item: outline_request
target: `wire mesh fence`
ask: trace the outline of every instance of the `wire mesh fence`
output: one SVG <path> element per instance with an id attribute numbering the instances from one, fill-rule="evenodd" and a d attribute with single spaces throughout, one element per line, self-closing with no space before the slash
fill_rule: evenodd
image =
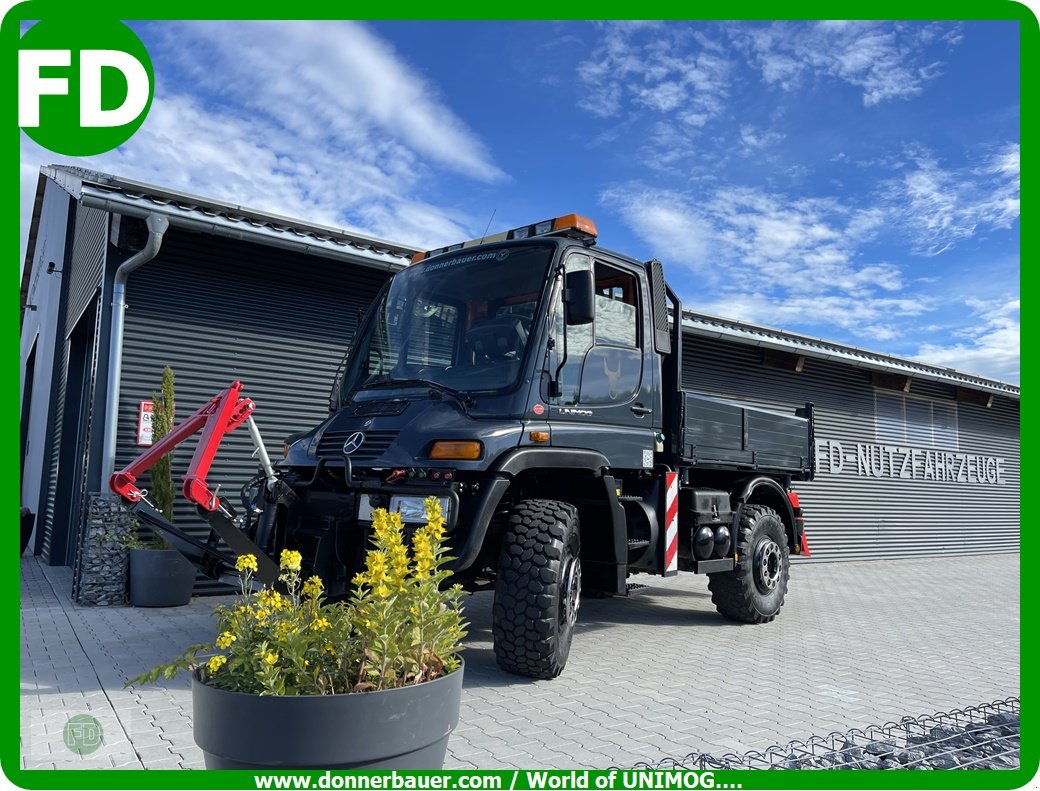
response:
<path id="1" fill-rule="evenodd" d="M 1020 766 L 1020 700 L 1012 697 L 1000 701 L 917 717 L 905 717 L 898 721 L 819 736 L 742 754 L 729 753 L 718 757 L 703 753 L 692 753 L 681 759 L 668 758 L 653 764 L 639 764 L 634 768 L 653 769 L 960 769 L 1014 769 Z"/>

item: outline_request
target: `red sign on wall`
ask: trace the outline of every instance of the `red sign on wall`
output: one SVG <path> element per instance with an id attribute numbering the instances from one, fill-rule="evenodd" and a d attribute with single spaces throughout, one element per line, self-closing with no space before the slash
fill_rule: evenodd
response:
<path id="1" fill-rule="evenodd" d="M 151 401 L 141 401 L 139 407 L 139 414 L 137 430 L 137 445 L 142 446 L 149 446 L 153 444 L 153 423 L 154 403 Z"/>

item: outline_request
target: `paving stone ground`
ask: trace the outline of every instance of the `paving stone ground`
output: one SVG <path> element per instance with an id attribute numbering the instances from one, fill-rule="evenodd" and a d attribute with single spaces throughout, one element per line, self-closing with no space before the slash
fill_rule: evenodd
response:
<path id="1" fill-rule="evenodd" d="M 788 601 L 776 622 L 759 626 L 734 624 L 715 614 L 704 577 L 634 578 L 648 587 L 634 597 L 583 601 L 566 672 L 554 681 L 536 681 L 508 675 L 495 665 L 491 635 L 491 593 L 476 594 L 467 601 L 466 671 L 460 724 L 450 739 L 446 768 L 598 768 L 680 758 L 692 752 L 722 753 L 763 750 L 774 743 L 1019 696 L 1019 555 L 996 554 L 971 557 L 828 563 L 811 561 L 794 565 Z M 214 598 L 197 598 L 182 608 L 83 607 L 70 602 L 71 571 L 21 560 L 21 751 L 23 768 L 203 768 L 202 754 L 192 741 L 190 688 L 185 678 L 152 687 L 123 689 L 123 681 L 179 654 L 188 644 L 212 640 Z M 70 716 L 92 714 L 103 726 L 100 749 L 81 758 L 66 747 L 61 734 Z"/>

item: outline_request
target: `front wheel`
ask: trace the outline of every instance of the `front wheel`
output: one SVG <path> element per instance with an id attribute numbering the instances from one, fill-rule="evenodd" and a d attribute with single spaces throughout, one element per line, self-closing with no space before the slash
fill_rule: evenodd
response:
<path id="1" fill-rule="evenodd" d="M 494 650 L 498 664 L 508 672 L 540 679 L 553 679 L 562 672 L 567 660 L 580 601 L 581 580 L 579 523 L 577 509 L 571 504 L 550 500 L 527 500 L 519 503 L 512 512 L 500 553 L 493 608 Z"/>
<path id="2" fill-rule="evenodd" d="M 765 623 L 773 620 L 783 605 L 788 586 L 790 561 L 785 528 L 777 513 L 773 509 L 758 505 L 749 505 L 744 508 L 740 523 L 737 546 L 740 557 L 740 567 L 732 570 L 708 575 L 708 586 L 712 594 L 712 601 L 719 613 L 730 619 L 747 623 Z"/>

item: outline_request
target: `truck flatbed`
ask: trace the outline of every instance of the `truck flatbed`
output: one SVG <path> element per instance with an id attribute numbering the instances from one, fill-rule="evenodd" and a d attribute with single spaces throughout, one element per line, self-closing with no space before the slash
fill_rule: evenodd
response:
<path id="1" fill-rule="evenodd" d="M 788 475 L 795 479 L 808 479 L 811 475 L 812 449 L 810 406 L 806 408 L 806 416 L 777 412 L 683 390 L 682 396 L 681 455 L 683 463 L 693 467 L 752 470 L 772 475 Z"/>

